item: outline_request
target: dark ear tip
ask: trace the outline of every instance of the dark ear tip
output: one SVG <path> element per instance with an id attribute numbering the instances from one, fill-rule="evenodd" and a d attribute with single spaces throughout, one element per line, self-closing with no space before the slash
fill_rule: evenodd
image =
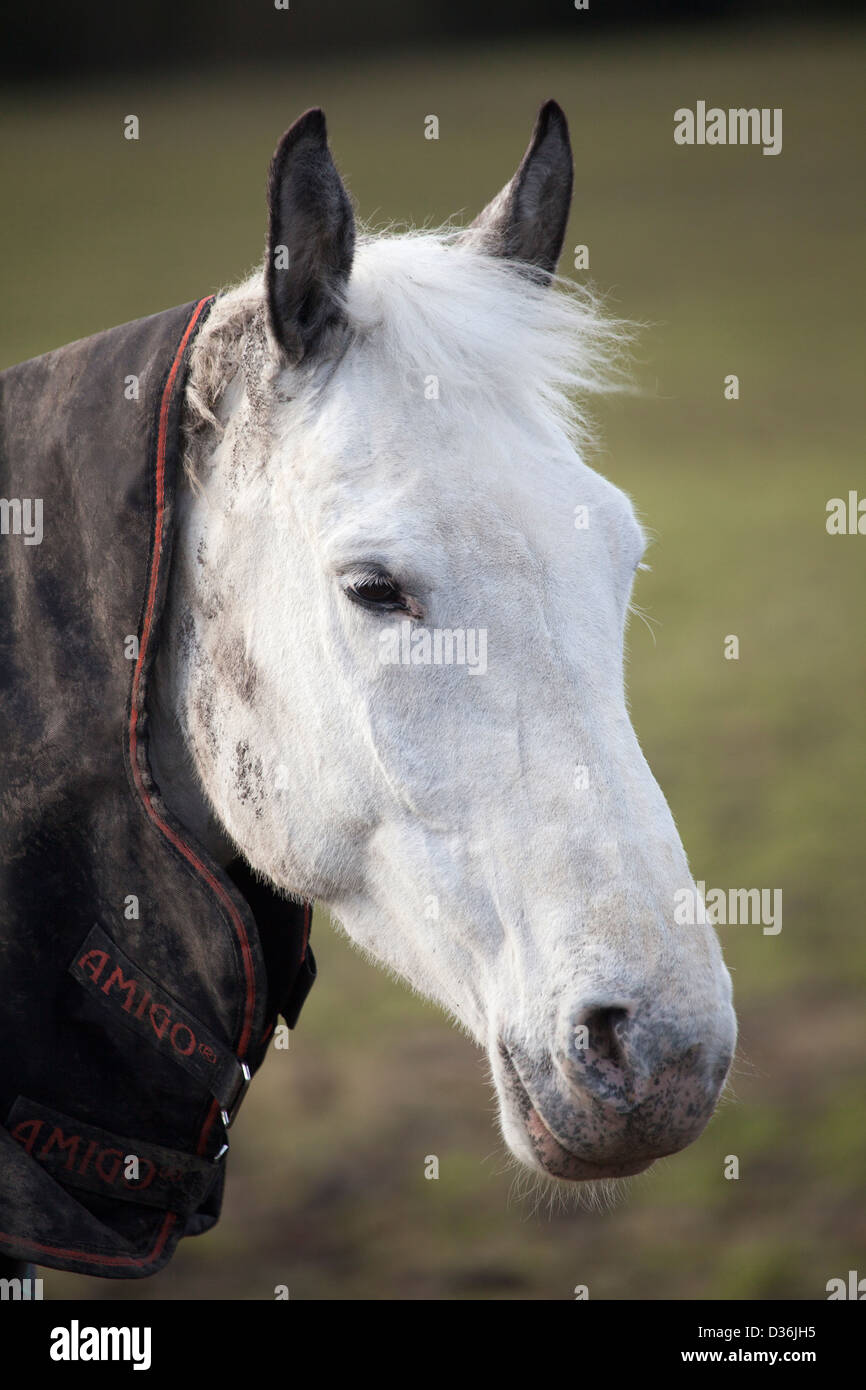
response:
<path id="1" fill-rule="evenodd" d="M 279 140 L 274 156 L 276 162 L 303 139 L 312 139 L 325 146 L 327 140 L 327 130 L 324 112 L 320 107 L 309 109 L 296 119 Z"/>
<path id="2" fill-rule="evenodd" d="M 548 135 L 552 130 L 557 130 L 567 143 L 569 139 L 568 123 L 564 112 L 560 105 L 553 99 L 549 99 L 540 107 L 536 123 L 537 138 L 541 139 Z"/>
<path id="3" fill-rule="evenodd" d="M 292 129 L 304 134 L 320 134 L 323 138 L 327 135 L 325 115 L 321 107 L 313 107 L 304 112 L 294 123 Z"/>

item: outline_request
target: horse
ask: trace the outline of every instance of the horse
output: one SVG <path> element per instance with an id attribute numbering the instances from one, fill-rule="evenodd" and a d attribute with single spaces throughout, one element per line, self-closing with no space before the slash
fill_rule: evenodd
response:
<path id="1" fill-rule="evenodd" d="M 680 836 L 631 726 L 624 689 L 624 640 L 632 586 L 647 543 L 629 498 L 584 461 L 594 437 L 586 403 L 619 382 L 630 326 L 609 317 L 592 293 L 556 275 L 572 197 L 573 161 L 564 112 L 545 102 L 515 175 L 467 228 L 360 232 L 318 108 L 305 112 L 280 139 L 269 170 L 267 250 L 259 271 L 216 296 L 104 332 L 0 373 L 0 459 L 4 489 L 0 600 L 7 622 L 0 693 L 6 780 L 0 799 L 4 1008 L 0 1016 L 0 1257 L 133 1278 L 161 1269 L 181 1236 L 210 1229 L 219 1214 L 230 1125 L 281 1014 L 292 1027 L 316 971 L 309 948 L 310 904 L 315 902 L 363 953 L 438 1005 L 486 1054 L 506 1148 L 529 1171 L 566 1189 L 634 1175 L 695 1141 L 710 1119 L 728 1075 L 737 1034 L 730 978 L 706 913 L 685 929 L 674 914 L 683 892 L 697 896 Z"/>
<path id="2" fill-rule="evenodd" d="M 358 234 L 350 201 L 329 149 L 323 112 L 308 110 L 282 137 L 269 170 L 267 252 L 262 270 L 218 298 L 193 347 L 185 402 L 186 472 L 163 639 L 152 689 L 152 761 L 166 800 L 223 865 L 240 853 L 258 874 L 293 898 L 315 900 L 358 948 L 440 1006 L 488 1056 L 506 1146 L 528 1168 L 568 1184 L 634 1175 L 694 1141 L 710 1119 L 730 1068 L 736 1033 L 730 981 L 713 927 L 674 924 L 676 893 L 694 888 L 680 836 L 630 723 L 624 692 L 623 645 L 630 590 L 647 542 L 627 496 L 582 461 L 590 430 L 581 401 L 612 382 L 624 332 L 587 293 L 555 277 L 572 196 L 573 164 L 566 117 L 554 101 L 541 107 L 528 148 L 514 176 L 466 230 Z"/>

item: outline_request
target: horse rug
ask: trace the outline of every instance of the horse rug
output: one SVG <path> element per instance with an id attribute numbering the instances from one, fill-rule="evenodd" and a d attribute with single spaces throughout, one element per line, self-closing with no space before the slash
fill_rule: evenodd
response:
<path id="1" fill-rule="evenodd" d="M 316 972 L 309 941 L 311 906 L 279 898 L 239 860 L 222 870 L 164 805 L 149 768 L 146 693 L 159 638 L 171 558 L 185 373 L 190 346 L 213 301 L 205 299 L 100 333 L 0 373 L 0 1100 L 0 1255 L 76 1272 L 128 1279 L 153 1274 L 169 1261 L 181 1237 L 205 1232 L 219 1219 L 230 1125 L 281 1015 L 293 1027 Z"/>

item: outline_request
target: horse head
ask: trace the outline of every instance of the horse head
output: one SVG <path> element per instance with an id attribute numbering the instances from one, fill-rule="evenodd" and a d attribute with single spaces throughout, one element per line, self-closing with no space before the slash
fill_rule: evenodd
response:
<path id="1" fill-rule="evenodd" d="M 582 460 L 588 433 L 579 402 L 608 381 L 623 333 L 579 287 L 553 283 L 572 195 L 572 161 L 565 116 L 552 101 L 544 106 L 517 174 L 467 230 L 359 236 L 350 201 L 330 154 L 321 111 L 306 112 L 281 139 L 270 170 L 268 250 L 262 271 L 218 299 L 194 347 L 186 399 L 189 483 L 181 501 L 167 622 L 154 695 L 154 769 L 167 797 L 224 862 L 237 853 L 287 894 L 317 900 L 360 948 L 441 1006 L 489 1055 L 504 1137 L 514 1154 L 535 1170 L 569 1180 L 631 1175 L 695 1140 L 709 1119 L 727 1075 L 736 1035 L 729 976 L 712 925 L 676 925 L 676 894 L 694 888 L 680 836 L 631 726 L 624 690 L 624 635 L 632 586 L 646 543 L 629 499 Z"/>

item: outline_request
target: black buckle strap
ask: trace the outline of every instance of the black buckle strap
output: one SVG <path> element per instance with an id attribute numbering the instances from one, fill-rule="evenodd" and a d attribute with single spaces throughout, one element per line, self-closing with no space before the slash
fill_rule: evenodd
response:
<path id="1" fill-rule="evenodd" d="M 52 1109 L 26 1097 L 16 1097 L 5 1124 L 11 1136 L 39 1166 L 61 1185 L 111 1198 L 186 1215 L 198 1209 L 218 1171 L 211 1161 L 130 1137 L 119 1136 Z"/>
<path id="2" fill-rule="evenodd" d="M 241 1062 L 237 1089 L 229 1103 L 221 1107 L 220 1113 L 225 1130 L 229 1129 L 233 1123 L 250 1084 L 251 1078 L 251 1071 L 246 1062 Z"/>
<path id="3" fill-rule="evenodd" d="M 304 1003 L 317 977 L 317 968 L 312 950 L 308 943 L 304 957 L 290 986 L 280 1000 L 278 1009 L 289 1028 L 295 1028 Z"/>

